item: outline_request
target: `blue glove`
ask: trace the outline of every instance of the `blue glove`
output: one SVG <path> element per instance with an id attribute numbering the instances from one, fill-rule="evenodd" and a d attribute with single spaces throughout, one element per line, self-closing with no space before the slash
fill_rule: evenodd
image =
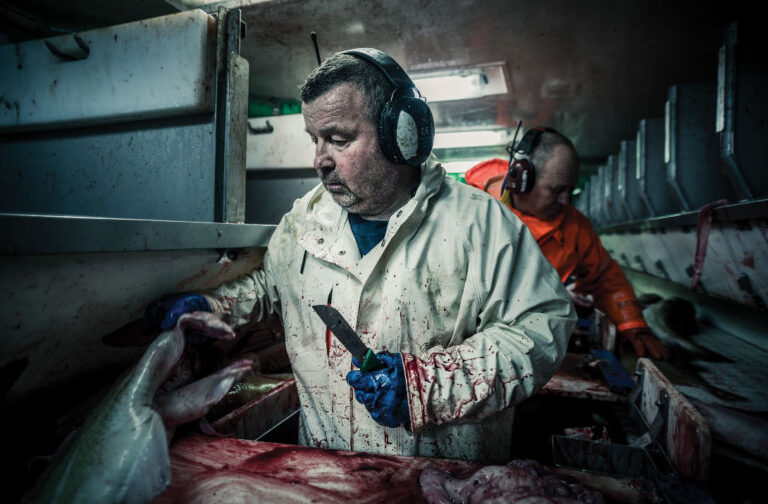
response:
<path id="1" fill-rule="evenodd" d="M 149 305 L 145 311 L 143 318 L 143 327 L 145 332 L 149 332 L 158 328 L 165 330 L 169 330 L 174 328 L 179 318 L 182 314 L 194 311 L 212 311 L 208 302 L 205 297 L 199 294 L 187 293 L 178 293 L 174 294 L 165 295 L 154 301 Z"/>
<path id="2" fill-rule="evenodd" d="M 377 423 L 390 427 L 397 427 L 404 423 L 409 426 L 410 420 L 403 364 L 400 353 L 379 352 L 376 357 L 387 367 L 378 370 L 365 373 L 355 370 L 348 373 L 346 378 L 349 385 L 355 389 L 355 397 L 357 401 L 363 404 Z"/>

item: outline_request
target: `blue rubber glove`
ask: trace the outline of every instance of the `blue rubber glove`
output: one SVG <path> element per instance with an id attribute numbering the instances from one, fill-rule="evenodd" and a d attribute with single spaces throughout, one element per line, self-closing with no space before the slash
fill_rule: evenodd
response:
<path id="1" fill-rule="evenodd" d="M 210 312 L 211 308 L 205 297 L 199 294 L 191 294 L 177 300 L 170 308 L 163 319 L 160 327 L 164 330 L 169 330 L 174 328 L 180 316 L 186 313 L 196 311 L 203 311 Z"/>
<path id="2" fill-rule="evenodd" d="M 194 311 L 212 311 L 208 302 L 203 295 L 191 293 L 179 293 L 173 294 L 165 295 L 154 301 L 149 305 L 145 311 L 143 318 L 143 325 L 145 333 L 159 328 L 166 331 L 174 328 L 179 318 L 182 314 Z"/>
<path id="3" fill-rule="evenodd" d="M 397 427 L 404 423 L 409 426 L 410 420 L 402 356 L 398 353 L 381 352 L 376 355 L 386 367 L 378 370 L 365 373 L 357 370 L 348 372 L 346 380 L 355 390 L 355 397 L 357 401 L 363 404 L 377 423 L 390 427 Z"/>

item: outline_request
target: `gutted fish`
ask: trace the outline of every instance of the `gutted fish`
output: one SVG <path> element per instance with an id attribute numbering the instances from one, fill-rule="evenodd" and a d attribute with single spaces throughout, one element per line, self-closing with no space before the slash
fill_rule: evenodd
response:
<path id="1" fill-rule="evenodd" d="M 449 473 L 430 466 L 425 467 L 422 471 L 419 479 L 424 498 L 429 504 L 462 504 L 515 502 L 530 504 L 556 503 L 561 504 L 580 503 L 601 504 L 605 501 L 599 493 L 586 488 L 577 482 L 567 481 L 556 475 L 550 474 L 537 462 L 530 460 L 512 462 L 504 466 L 487 466 L 480 469 L 465 479 L 456 478 Z"/>
<path id="2" fill-rule="evenodd" d="M 231 328 L 208 312 L 195 312 L 182 316 L 174 330 L 161 333 L 149 346 L 134 369 L 115 385 L 78 430 L 59 450 L 51 464 L 33 489 L 24 497 L 23 502 L 67 503 L 135 503 L 148 502 L 166 488 L 170 481 L 168 443 L 175 427 L 179 424 L 202 417 L 252 365 L 250 360 L 238 361 L 212 375 L 188 384 L 177 380 L 172 390 L 163 384 L 173 373 L 185 349 L 185 332 L 224 340 L 235 338 Z"/>

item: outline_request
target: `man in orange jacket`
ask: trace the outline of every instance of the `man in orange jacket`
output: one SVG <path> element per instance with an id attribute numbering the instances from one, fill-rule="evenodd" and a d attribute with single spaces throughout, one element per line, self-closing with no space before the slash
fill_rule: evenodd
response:
<path id="1" fill-rule="evenodd" d="M 570 204 L 570 196 L 578 178 L 579 162 L 576 151 L 569 139 L 553 130 L 546 128 L 533 128 L 527 132 L 513 150 L 511 163 L 501 159 L 488 160 L 473 167 L 465 175 L 466 183 L 489 193 L 507 205 L 529 228 L 545 256 L 555 268 L 564 283 L 573 275 L 576 279 L 574 291 L 579 294 L 592 294 L 596 307 L 603 311 L 614 324 L 623 340 L 630 343 L 639 357 L 649 354 L 656 358 L 665 359 L 669 357 L 669 351 L 651 332 L 642 315 L 641 307 L 623 271 L 603 247 L 597 234 L 588 219 Z"/>

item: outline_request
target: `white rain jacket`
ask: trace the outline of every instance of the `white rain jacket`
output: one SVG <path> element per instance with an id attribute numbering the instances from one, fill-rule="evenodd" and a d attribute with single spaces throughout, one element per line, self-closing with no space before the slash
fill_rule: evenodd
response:
<path id="1" fill-rule="evenodd" d="M 576 319 L 572 304 L 554 268 L 547 262 L 529 231 L 517 218 L 490 195 L 449 179 L 433 155 L 421 168 L 421 181 L 414 196 L 391 217 L 383 241 L 362 258 L 348 222 L 348 215 L 320 184 L 299 200 L 281 220 L 269 243 L 263 267 L 213 291 L 213 310 L 234 326 L 256 321 L 271 313 L 280 314 L 301 402 L 300 442 L 309 446 L 388 454 L 428 456 L 499 462 L 509 459 L 513 406 L 543 386 L 561 364 Z M 331 289 L 333 304 L 372 350 L 403 353 L 412 428 L 388 428 L 373 421 L 364 406 L 358 403 L 344 377 L 353 367 L 350 354 L 334 337 L 326 349 L 326 328 L 311 306 L 327 303 Z"/>

